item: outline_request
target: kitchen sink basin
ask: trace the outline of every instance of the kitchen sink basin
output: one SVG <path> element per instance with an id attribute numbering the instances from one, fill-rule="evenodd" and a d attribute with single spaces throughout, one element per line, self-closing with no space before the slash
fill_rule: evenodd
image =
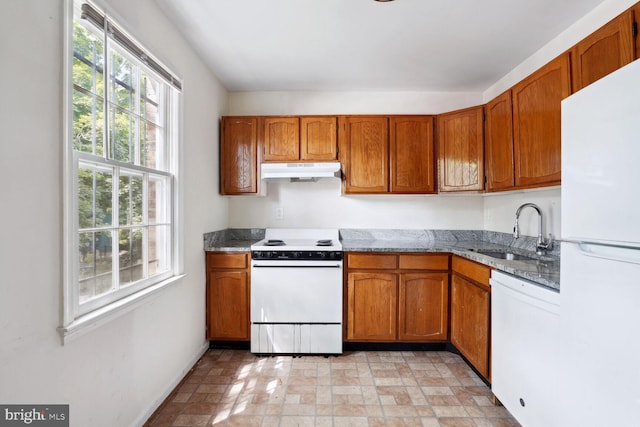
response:
<path id="1" fill-rule="evenodd" d="M 522 260 L 529 261 L 534 261 L 537 259 L 532 257 L 508 252 L 490 251 L 486 251 L 478 250 L 477 253 L 485 255 L 490 257 L 507 260 L 514 261 L 518 261 Z"/>

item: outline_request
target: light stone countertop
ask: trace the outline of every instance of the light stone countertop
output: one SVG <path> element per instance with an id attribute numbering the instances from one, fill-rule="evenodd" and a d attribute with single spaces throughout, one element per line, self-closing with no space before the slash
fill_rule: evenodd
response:
<path id="1" fill-rule="evenodd" d="M 559 246 L 545 256 L 535 255 L 535 238 L 526 236 L 515 240 L 510 234 L 478 230 L 447 230 L 341 229 L 340 233 L 343 252 L 447 252 L 469 259 L 556 290 L 560 290 L 560 259 Z M 264 238 L 264 229 L 228 229 L 204 234 L 204 251 L 249 251 L 252 244 Z M 500 252 L 509 252 L 530 257 L 533 260 L 506 260 L 492 257 L 476 252 L 480 250 L 490 250 Z"/>

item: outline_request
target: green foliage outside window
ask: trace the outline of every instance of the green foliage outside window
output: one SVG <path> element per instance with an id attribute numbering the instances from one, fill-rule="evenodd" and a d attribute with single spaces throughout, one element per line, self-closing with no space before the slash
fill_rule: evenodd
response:
<path id="1" fill-rule="evenodd" d="M 155 220 L 157 196 L 155 189 L 156 181 L 150 183 L 149 174 L 126 165 L 141 166 L 166 170 L 162 137 L 162 117 L 160 113 L 163 86 L 123 53 L 112 47 L 105 53 L 104 41 L 87 28 L 74 21 L 73 44 L 73 126 L 72 135 L 74 151 L 97 157 L 86 157 L 79 160 L 77 174 L 78 248 L 80 291 L 80 302 L 84 301 L 145 278 L 145 261 L 149 271 L 158 272 L 158 265 L 167 265 L 166 259 L 161 263 L 154 258 L 158 252 L 156 236 L 168 236 L 156 227 L 149 227 L 149 219 Z M 111 74 L 105 88 L 105 54 Z M 112 274 L 115 261 L 118 267 L 117 278 Z M 103 162 L 104 158 L 122 163 L 118 164 Z M 149 248 L 145 260 L 145 248 Z"/>

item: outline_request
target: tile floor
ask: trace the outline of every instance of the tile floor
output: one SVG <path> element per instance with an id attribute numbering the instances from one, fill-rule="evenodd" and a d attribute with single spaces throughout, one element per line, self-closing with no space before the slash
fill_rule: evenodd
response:
<path id="1" fill-rule="evenodd" d="M 301 426 L 420 426 L 424 427 L 441 426 L 479 427 L 519 426 L 505 408 L 493 405 L 489 389 L 457 354 L 446 352 L 399 352 L 373 351 L 349 352 L 337 357 L 306 356 L 293 358 L 289 356 L 257 357 L 245 350 L 213 350 L 208 351 L 196 365 L 191 373 L 166 401 L 163 408 L 151 417 L 146 426 L 270 426 L 278 427 Z"/>

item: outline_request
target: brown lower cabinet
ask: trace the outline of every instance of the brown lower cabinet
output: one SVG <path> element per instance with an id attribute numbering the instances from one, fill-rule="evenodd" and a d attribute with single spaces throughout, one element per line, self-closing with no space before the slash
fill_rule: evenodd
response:
<path id="1" fill-rule="evenodd" d="M 207 301 L 206 308 L 207 340 L 235 340 L 242 341 L 249 340 L 249 295 L 250 271 L 249 266 L 250 252 L 206 252 L 206 271 Z"/>
<path id="2" fill-rule="evenodd" d="M 481 374 L 490 381 L 490 286 L 489 281 L 491 269 L 484 265 L 453 255 L 452 260 L 451 301 L 451 342 L 476 369 Z"/>
<path id="3" fill-rule="evenodd" d="M 449 268 L 449 254 L 439 254 L 349 253 L 346 257 L 346 299 L 345 316 L 346 322 L 345 341 L 382 342 L 406 341 L 411 342 L 440 342 L 448 340 Z"/>

